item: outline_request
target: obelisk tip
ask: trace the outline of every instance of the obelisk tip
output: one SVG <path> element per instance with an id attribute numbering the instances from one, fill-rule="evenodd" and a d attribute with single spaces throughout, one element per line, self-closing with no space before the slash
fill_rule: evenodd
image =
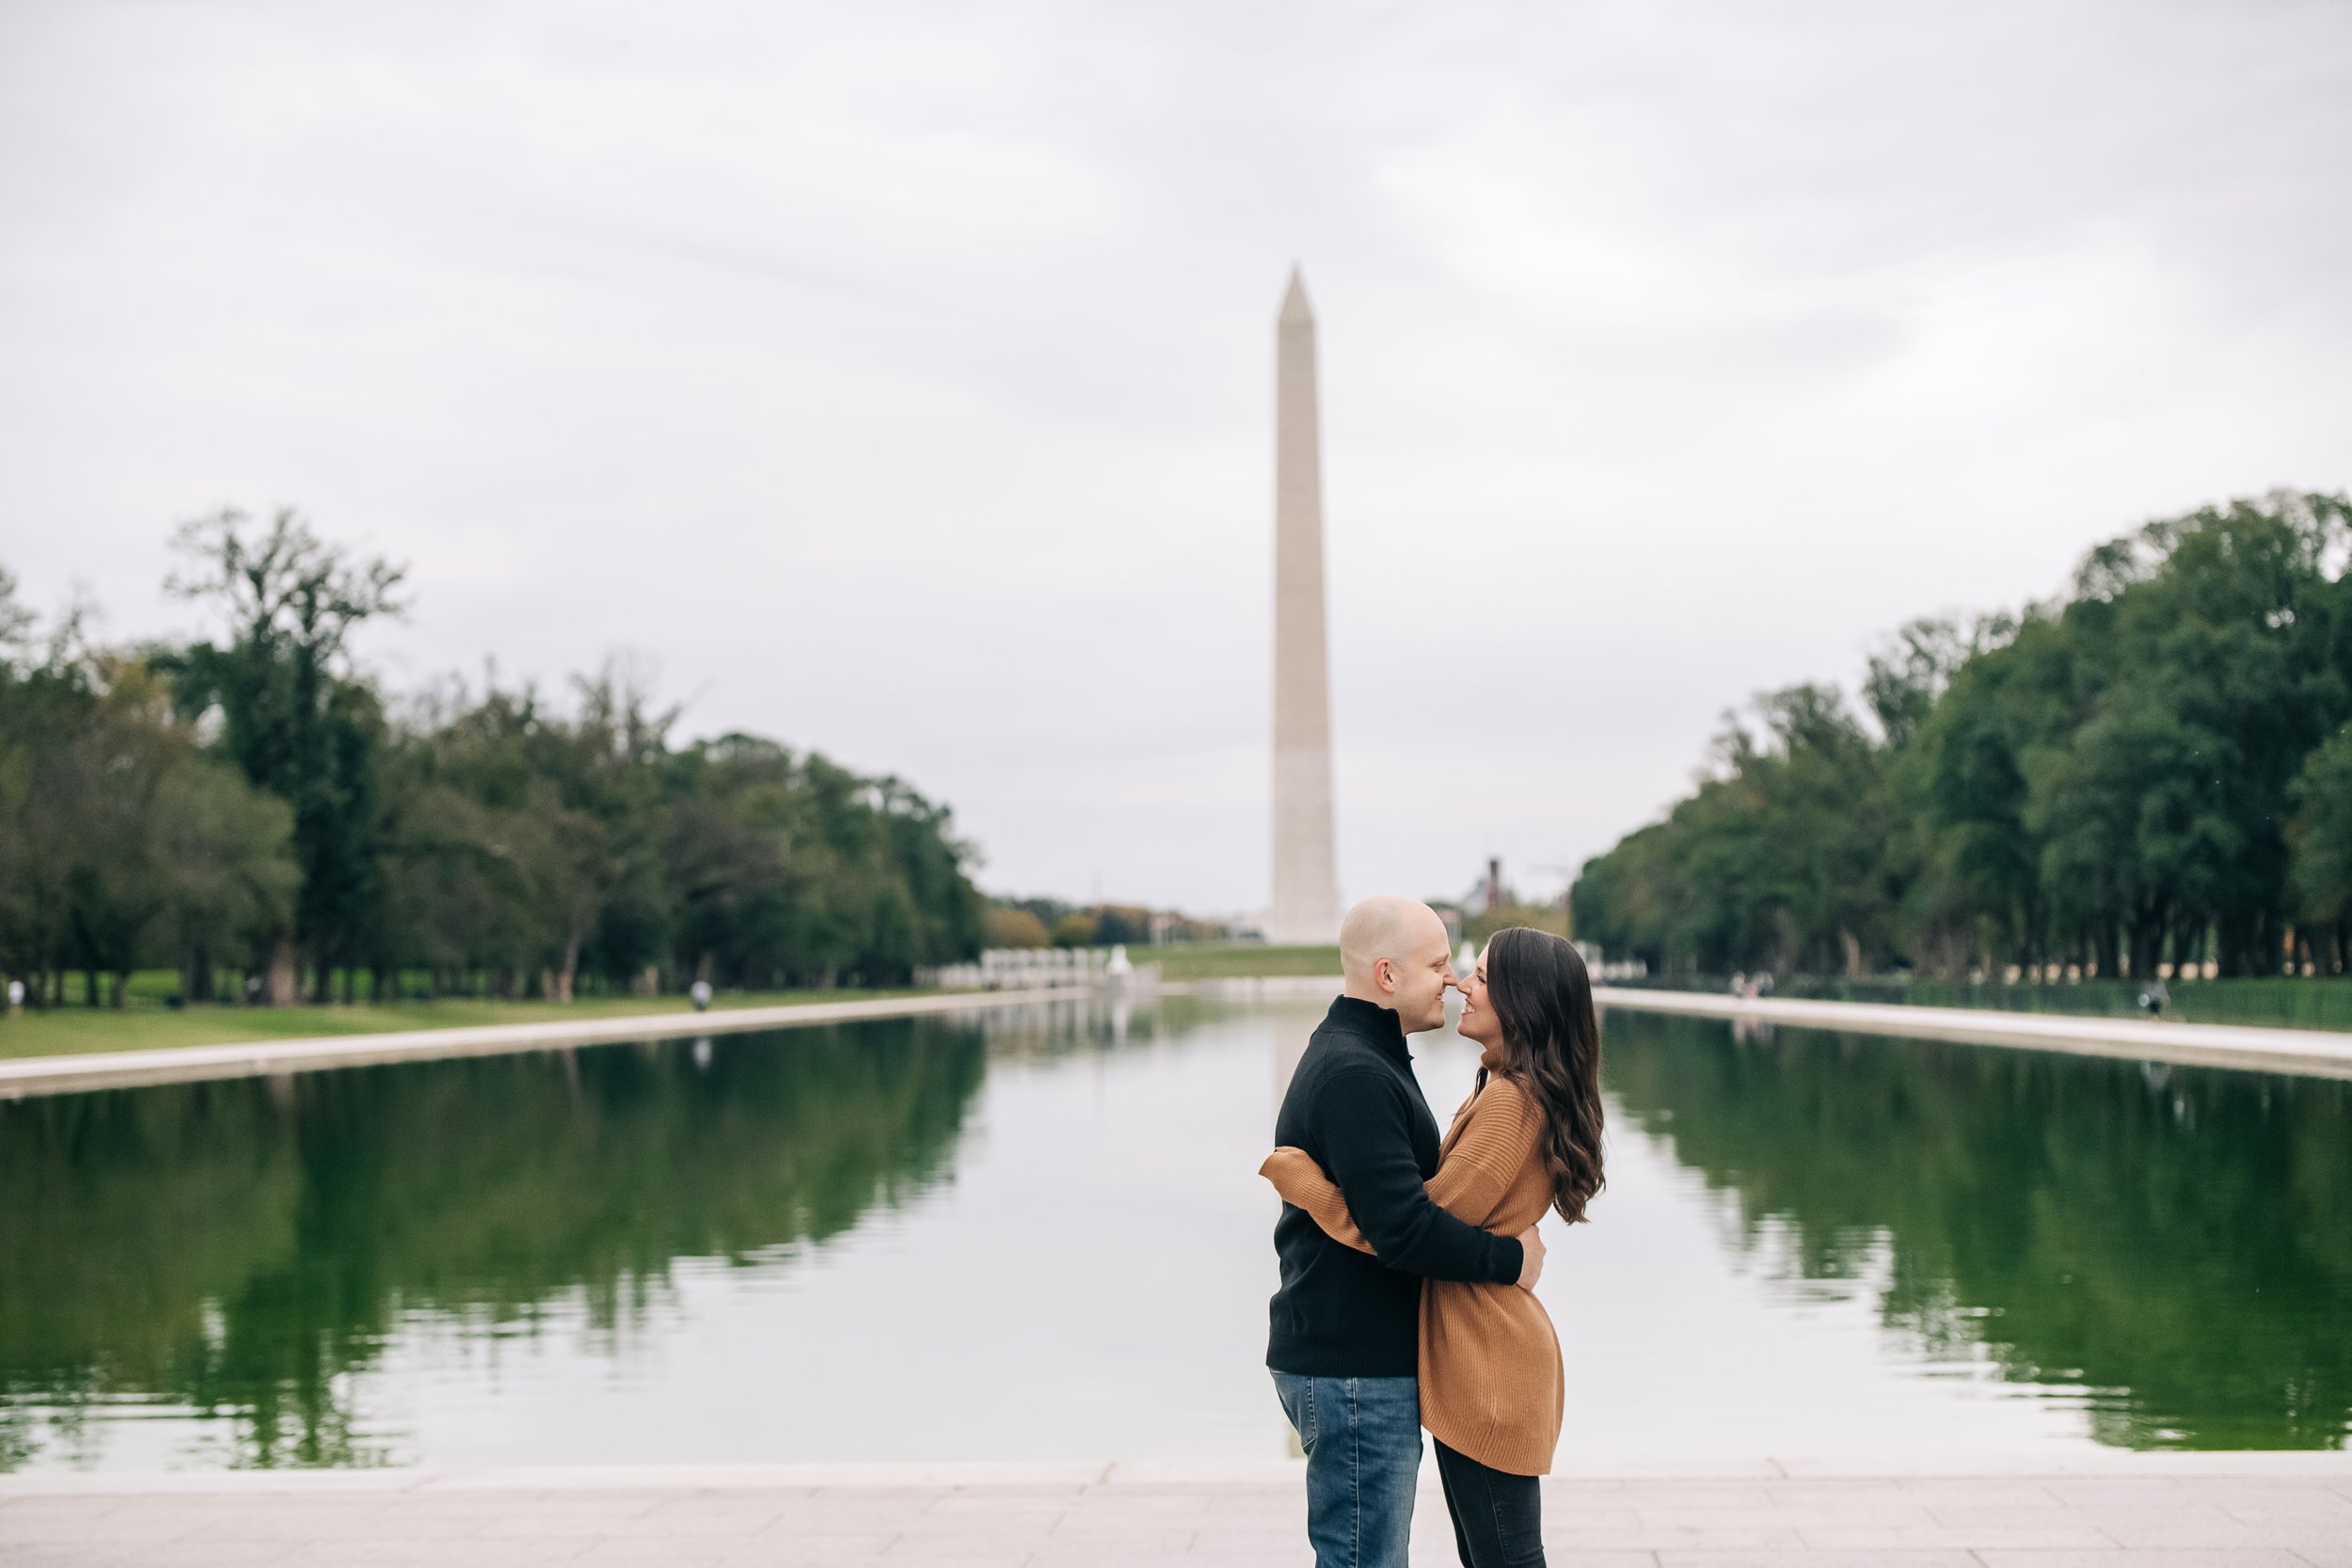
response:
<path id="1" fill-rule="evenodd" d="M 1300 268 L 1295 264 L 1291 275 L 1279 319 L 1285 324 L 1302 323 L 1312 324 L 1313 318 L 1305 291 Z"/>

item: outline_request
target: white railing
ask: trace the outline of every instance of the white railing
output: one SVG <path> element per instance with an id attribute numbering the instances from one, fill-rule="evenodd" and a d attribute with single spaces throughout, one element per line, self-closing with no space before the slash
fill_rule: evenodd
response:
<path id="1" fill-rule="evenodd" d="M 1584 958 L 1589 977 L 1597 982 L 1645 978 L 1647 974 L 1646 962 L 1637 958 L 1613 962 L 1606 961 L 1602 948 L 1597 943 L 1580 941 L 1574 943 L 1580 955 Z"/>
<path id="2" fill-rule="evenodd" d="M 1149 985 L 1157 981 L 1157 964 L 1132 965 L 1122 945 L 1105 949 L 1079 948 L 1005 949 L 985 951 L 978 961 L 915 971 L 916 985 L 941 989 L 994 990 L 1059 989 L 1082 986 Z"/>

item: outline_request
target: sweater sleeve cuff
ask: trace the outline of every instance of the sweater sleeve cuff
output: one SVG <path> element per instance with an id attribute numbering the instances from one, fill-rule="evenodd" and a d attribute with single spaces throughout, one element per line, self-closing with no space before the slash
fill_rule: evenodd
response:
<path id="1" fill-rule="evenodd" d="M 1517 1284 L 1524 1266 L 1524 1246 L 1516 1237 L 1497 1237 L 1494 1251 L 1497 1273 L 1493 1277 L 1495 1284 Z"/>

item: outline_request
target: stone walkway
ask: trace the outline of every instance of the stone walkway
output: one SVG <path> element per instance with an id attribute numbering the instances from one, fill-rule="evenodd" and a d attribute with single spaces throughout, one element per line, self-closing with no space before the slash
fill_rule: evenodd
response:
<path id="1" fill-rule="evenodd" d="M 711 1565 L 916 1564 L 937 1568 L 1307 1568 L 1300 1470 L 1295 1465 L 1209 1472 L 1150 1466 L 767 1466 L 537 1471 L 0 1477 L 0 1563 L 12 1568 L 228 1568 L 284 1564 L 494 1568 L 540 1563 Z M 2058 1464 L 2010 1459 L 1907 1468 L 1791 1461 L 1671 1467 L 1666 1473 L 1556 1479 L 1546 1485 L 1546 1539 L 1558 1568 L 2352 1568 L 2352 1455 L 2113 1455 Z M 1417 1566 L 1454 1560 L 1441 1498 L 1424 1491 L 1413 1559 Z"/>

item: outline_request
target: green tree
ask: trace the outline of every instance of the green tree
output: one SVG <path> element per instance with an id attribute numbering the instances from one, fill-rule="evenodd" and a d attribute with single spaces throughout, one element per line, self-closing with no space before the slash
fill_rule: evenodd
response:
<path id="1" fill-rule="evenodd" d="M 292 917 L 300 874 L 293 856 L 293 814 L 283 801 L 252 788 L 233 768 L 190 749 L 175 760 L 158 793 L 150 827 L 164 884 L 157 958 L 171 961 L 182 974 L 182 994 L 192 1003 L 216 1000 L 215 967 L 224 961 L 249 969 Z"/>
<path id="2" fill-rule="evenodd" d="M 1152 940 L 1150 911 L 1142 906 L 1098 905 L 1092 911 L 1097 921 L 1095 939 L 1096 944 L 1149 944 Z"/>
<path id="3" fill-rule="evenodd" d="M 987 947 L 994 949 L 1038 949 L 1052 946 L 1052 936 L 1043 923 L 1029 910 L 998 905 L 987 909 L 985 919 L 985 940 Z"/>
<path id="4" fill-rule="evenodd" d="M 2342 970 L 2352 958 L 2352 724 L 2346 724 L 2309 755 L 2298 774 L 2291 795 L 2297 811 L 2289 830 L 2294 857 L 2293 879 L 2296 916 L 2304 925 L 2307 943 L 2316 935 L 2327 946 L 2316 958 L 2330 968 Z"/>
<path id="5" fill-rule="evenodd" d="M 2047 933 L 2040 845 L 2026 823 L 2027 763 L 2058 732 L 2072 655 L 2065 628 L 2044 613 L 2030 612 L 2005 636 L 1993 639 L 1961 664 L 1890 768 L 1897 805 L 1908 814 L 1899 849 L 1911 862 L 1903 913 L 1915 965 L 1943 977 L 2015 955 L 2033 962 Z"/>
<path id="6" fill-rule="evenodd" d="M 100 657 L 96 698 L 66 753 L 70 807 L 65 829 L 72 858 L 71 910 L 75 946 L 91 974 L 89 1001 L 98 1002 L 97 972 L 113 974 L 112 1005 L 121 1006 L 129 974 L 153 958 L 173 962 L 195 992 L 208 995 L 215 952 L 249 963 L 255 946 L 279 928 L 291 909 L 296 874 L 290 854 L 291 816 L 282 803 L 252 788 L 231 768 L 200 753 L 160 681 L 142 661 Z"/>
<path id="7" fill-rule="evenodd" d="M 376 942 L 384 911 L 383 859 L 389 818 L 383 776 L 389 736 L 379 699 L 350 665 L 349 639 L 369 619 L 402 613 L 398 593 L 405 569 L 381 559 L 358 560 L 325 542 L 292 510 L 280 510 L 264 530 L 235 510 L 187 523 L 174 541 L 187 565 L 167 584 L 182 596 L 212 603 L 229 623 L 226 641 L 196 643 L 168 659 L 185 713 L 220 713 L 225 751 L 249 781 L 290 805 L 301 884 L 288 941 L 314 964 L 314 995 L 324 1001 L 332 966 L 358 962 Z"/>
<path id="8" fill-rule="evenodd" d="M 2157 521 L 2090 551 L 2064 603 L 2031 607 L 2019 618 L 1915 621 L 1872 659 L 1862 689 L 1879 733 L 1867 735 L 1828 689 L 1804 687 L 1759 699 L 1756 726 L 1735 721 L 1694 793 L 1585 867 L 1573 898 L 1580 933 L 1672 970 L 1800 965 L 1855 973 L 1891 960 L 1937 973 L 2060 962 L 2137 976 L 2215 952 L 2225 974 L 2277 973 L 2295 910 L 2337 910 L 2327 895 L 2327 770 L 2306 762 L 2352 710 L 2352 590 L 2342 570 L 2352 535 L 2352 504 L 2344 497 L 2279 493 Z M 2292 818 L 2302 864 L 2290 887 Z"/>
<path id="9" fill-rule="evenodd" d="M 1894 898 L 1883 880 L 1887 836 L 1886 792 L 1880 751 L 1835 689 L 1804 685 L 1759 697 L 1751 720 L 1727 715 L 1711 768 L 1693 795 L 1673 808 L 1664 823 L 1631 836 L 1585 866 L 1570 897 L 1577 931 L 1609 949 L 1632 952 L 1661 970 L 1726 970 L 1736 967 L 1858 969 L 1887 944 Z"/>
<path id="10" fill-rule="evenodd" d="M 68 611 L 42 646 L 6 574 L 0 574 L 0 968 L 27 978 L 37 1005 L 54 1001 L 68 966 L 86 971 L 87 1002 L 121 1005 L 131 970 L 160 959 L 180 963 L 197 995 L 208 989 L 214 957 L 248 962 L 258 925 L 285 919 L 293 884 L 286 813 L 201 750 L 148 660 L 85 645 L 79 611 Z"/>
<path id="11" fill-rule="evenodd" d="M 38 635 L 36 620 L 19 602 L 13 577 L 0 569 L 0 969 L 29 981 L 28 995 L 36 1006 L 52 1005 L 62 996 L 61 974 L 71 956 L 72 895 L 79 842 L 81 781 L 74 743 L 95 706 L 90 661 L 80 641 L 80 617 L 70 611 L 45 640 Z"/>
<path id="12" fill-rule="evenodd" d="M 2270 496 L 2152 524 L 2092 552 L 2077 578 L 2075 600 L 2062 612 L 2080 642 L 2073 730 L 2034 772 L 2029 812 L 2049 836 L 2043 880 L 2084 947 L 2117 973 L 2117 942 L 2129 943 L 2132 969 L 2147 972 L 2166 933 L 2212 927 L 2225 973 L 2277 973 L 2286 905 L 2288 791 L 2306 756 L 2348 709 L 2344 586 L 2329 575 L 2344 542 L 2347 507 L 2333 498 Z"/>
<path id="13" fill-rule="evenodd" d="M 291 512 L 262 528 L 230 512 L 183 528 L 173 590 L 218 608 L 227 624 L 217 640 L 133 655 L 88 648 L 71 612 L 45 640 L 0 573 L 0 966 L 31 978 L 37 1003 L 56 999 L 69 967 L 87 971 L 93 1003 L 108 972 L 118 998 L 134 965 L 177 963 L 186 997 L 208 998 L 220 962 L 266 971 L 271 1000 L 291 1000 L 307 963 L 314 998 L 365 972 L 378 993 L 421 967 L 431 987 L 570 999 L 580 985 L 645 989 L 690 974 L 742 986 L 887 984 L 979 951 L 985 908 L 950 812 L 898 778 L 871 776 L 753 736 L 675 746 L 675 711 L 658 708 L 635 670 L 616 660 L 552 704 L 532 689 L 439 687 L 393 711 L 353 664 L 348 641 L 364 621 L 398 611 L 399 569 L 324 542 Z"/>

